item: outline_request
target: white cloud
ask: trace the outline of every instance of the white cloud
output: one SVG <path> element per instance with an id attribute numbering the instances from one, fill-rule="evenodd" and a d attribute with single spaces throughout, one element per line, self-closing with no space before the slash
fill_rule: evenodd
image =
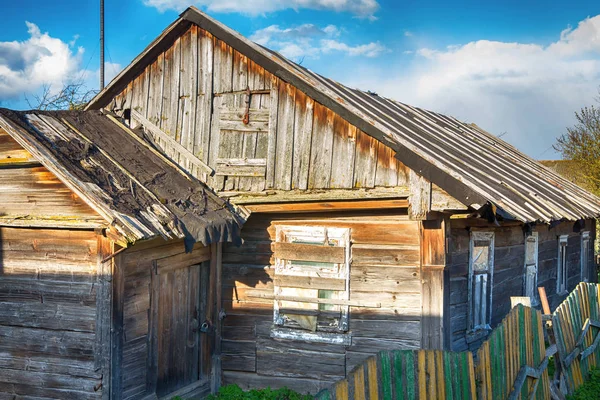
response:
<path id="1" fill-rule="evenodd" d="M 288 9 L 305 9 L 328 10 L 339 12 L 348 12 L 360 17 L 370 18 L 374 19 L 374 14 L 379 8 L 378 0 L 197 0 L 193 1 L 187 0 L 144 0 L 145 5 L 157 8 L 160 11 L 171 9 L 178 11 L 182 11 L 191 4 L 215 12 L 237 12 L 252 15 L 256 15 Z"/>
<path id="2" fill-rule="evenodd" d="M 410 65 L 395 69 L 403 72 L 390 77 L 388 68 L 384 71 L 352 71 L 351 75 L 339 78 L 352 86 L 373 90 L 388 97 L 448 114 L 469 122 L 474 122 L 493 133 L 508 132 L 502 137 L 534 157 L 557 157 L 552 151 L 547 151 L 557 136 L 565 132 L 565 127 L 573 125 L 573 112 L 593 102 L 600 82 L 600 15 L 581 21 L 575 29 L 570 28 L 563 31 L 554 43 L 546 46 L 528 43 L 512 43 L 482 40 L 440 49 L 422 48 L 417 51 Z"/>
<path id="3" fill-rule="evenodd" d="M 35 93 L 44 85 L 50 85 L 53 91 L 58 91 L 67 80 L 82 76 L 80 70 L 81 58 L 84 50 L 80 47 L 75 49 L 74 41 L 72 45 L 56 38 L 51 37 L 48 33 L 42 33 L 37 25 L 26 21 L 26 23 L 30 37 L 24 41 L 0 42 L 0 101 L 13 100 L 25 94 Z"/>
<path id="4" fill-rule="evenodd" d="M 378 42 L 372 42 L 368 44 L 354 46 L 350 46 L 344 43 L 339 42 L 334 40 L 322 40 L 321 43 L 323 53 L 329 53 L 333 51 L 340 51 L 346 53 L 351 56 L 357 56 L 376 57 L 385 51 L 386 51 L 386 48 Z"/>
<path id="5" fill-rule="evenodd" d="M 249 38 L 260 44 L 271 48 L 279 52 L 290 59 L 296 59 L 304 57 L 318 58 L 321 54 L 329 54 L 335 52 L 344 53 L 351 56 L 356 56 L 375 57 L 388 50 L 383 45 L 378 42 L 372 42 L 367 44 L 353 45 L 349 45 L 336 39 L 341 36 L 342 30 L 334 25 L 329 25 L 323 28 L 317 26 L 312 24 L 305 24 L 297 27 L 289 28 L 281 28 L 277 25 L 272 25 L 257 31 Z"/>

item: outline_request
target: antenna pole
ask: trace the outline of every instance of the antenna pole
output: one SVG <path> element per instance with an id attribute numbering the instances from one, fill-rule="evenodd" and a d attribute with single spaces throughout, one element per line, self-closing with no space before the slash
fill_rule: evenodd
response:
<path id="1" fill-rule="evenodd" d="M 104 59 L 105 57 L 104 53 L 105 49 L 104 38 L 104 0 L 100 0 L 100 90 L 103 90 L 105 86 L 105 63 Z"/>

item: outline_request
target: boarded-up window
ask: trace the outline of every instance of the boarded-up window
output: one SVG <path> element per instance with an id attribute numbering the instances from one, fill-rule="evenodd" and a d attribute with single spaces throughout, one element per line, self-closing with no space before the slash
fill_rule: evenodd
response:
<path id="1" fill-rule="evenodd" d="M 265 178 L 268 154 L 269 141 L 275 139 L 269 133 L 269 125 L 270 113 L 269 109 L 270 99 L 268 90 L 257 91 L 237 94 L 225 94 L 215 98 L 215 117 L 218 122 L 218 129 L 215 139 L 216 162 L 215 166 L 216 176 Z"/>
<path id="2" fill-rule="evenodd" d="M 567 249 L 568 235 L 563 235 L 558 237 L 558 248 L 557 271 L 557 293 L 565 293 L 567 290 L 568 273 L 567 262 Z"/>
<path id="3" fill-rule="evenodd" d="M 276 326 L 315 332 L 344 332 L 348 331 L 350 254 L 350 230 L 345 228 L 310 227 L 302 226 L 278 226 L 275 248 L 276 263 L 274 285 L 274 322 Z"/>
<path id="4" fill-rule="evenodd" d="M 492 313 L 491 308 L 492 280 L 494 253 L 494 232 L 489 232 L 471 231 L 470 250 L 469 289 L 469 296 L 470 306 L 469 311 L 470 329 L 474 331 L 484 329 L 489 329 Z"/>
<path id="5" fill-rule="evenodd" d="M 533 232 L 525 238 L 525 296 L 530 297 L 532 305 L 538 304 L 536 292 L 538 269 L 538 232 Z"/>
<path id="6" fill-rule="evenodd" d="M 589 281 L 589 265 L 590 243 L 591 243 L 590 238 L 590 234 L 587 230 L 581 233 L 581 281 Z"/>

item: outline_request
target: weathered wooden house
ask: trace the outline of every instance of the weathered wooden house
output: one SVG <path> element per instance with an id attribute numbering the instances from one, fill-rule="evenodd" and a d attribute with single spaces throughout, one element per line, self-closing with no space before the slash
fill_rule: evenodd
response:
<path id="1" fill-rule="evenodd" d="M 185 328 L 178 313 L 169 314 L 160 298 L 164 283 L 155 276 L 163 263 L 148 260 L 172 255 L 166 246 L 147 252 L 141 243 L 113 257 L 113 320 L 126 334 L 112 336 L 111 397 L 133 399 L 162 394 L 189 383 L 188 367 L 204 376 L 206 368 L 195 365 L 197 336 L 215 343 L 202 357 L 213 356 L 214 382 L 235 383 L 250 387 L 284 385 L 311 393 L 342 377 L 359 362 L 380 349 L 417 348 L 475 349 L 510 308 L 510 296 L 530 296 L 535 303 L 537 285 L 545 287 L 553 307 L 582 279 L 593 279 L 594 218 L 600 215 L 600 200 L 564 179 L 477 126 L 345 86 L 310 71 L 245 38 L 196 9 L 190 7 L 92 101 L 87 108 L 116 114 L 132 131 L 121 129 L 118 134 L 138 140 L 138 147 L 182 171 L 207 186 L 206 195 L 211 204 L 223 204 L 218 218 L 203 217 L 207 225 L 228 220 L 227 233 L 202 242 L 213 247 L 214 297 L 215 307 L 206 318 L 216 326 L 206 337 L 197 331 L 197 318 Z M 165 206 L 188 207 L 185 217 L 204 209 L 176 197 L 181 195 L 181 180 L 161 181 L 169 190 Z M 192 356 L 165 339 L 188 333 Z M 242 245 L 237 247 L 234 221 L 246 220 L 241 231 Z M 90 356 L 86 360 L 88 380 L 98 379 Z M 105 213 L 121 210 L 110 194 Z M 104 138 L 100 133 L 90 142 L 103 149 Z M 13 361 L 13 370 L 26 369 L 27 361 Z M 52 290 L 41 284 L 31 276 L 37 291 Z M 103 150 L 113 158 L 120 146 Z M 138 166 L 135 154 L 129 153 L 128 163 Z M 147 219 L 162 213 L 141 213 Z M 137 247 L 145 250 L 128 258 Z M 0 386 L 7 380 L 0 370 Z M 61 138 L 46 134 L 53 143 Z M 226 242 L 218 253 L 218 240 Z M 159 191 L 160 181 L 149 189 Z"/>
<path id="2" fill-rule="evenodd" d="M 215 367 L 211 356 L 215 349 L 213 332 L 219 328 L 216 304 L 222 242 L 239 240 L 240 221 L 225 202 L 213 194 L 200 182 L 188 176 L 118 121 L 97 111 L 48 113 L 40 112 L 16 112 L 0 109 L 0 399 L 99 399 L 140 397 L 141 392 L 156 398 L 183 389 L 190 393 L 209 393 Z"/>

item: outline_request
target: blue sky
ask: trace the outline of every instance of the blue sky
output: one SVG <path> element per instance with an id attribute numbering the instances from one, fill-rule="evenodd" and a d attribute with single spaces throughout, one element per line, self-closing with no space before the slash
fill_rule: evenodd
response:
<path id="1" fill-rule="evenodd" d="M 473 122 L 506 140 L 534 158 L 558 158 L 550 146 L 574 122 L 573 111 L 594 102 L 600 83 L 600 2 L 588 0 L 505 1 L 497 2 L 464 1 L 310 0 L 106 0 L 107 76 L 112 77 L 141 51 L 188 5 L 193 4 L 245 35 L 278 51 L 313 70 L 349 85 L 371 90 L 403 102 L 449 114 L 468 122 Z M 98 89 L 99 40 L 98 1 L 56 1 L 22 0 L 2 4 L 2 23 L 0 27 L 0 105 L 18 109 L 27 108 L 25 97 L 39 92 L 44 84 L 56 90 L 65 82 L 83 79 L 89 89 Z"/>

